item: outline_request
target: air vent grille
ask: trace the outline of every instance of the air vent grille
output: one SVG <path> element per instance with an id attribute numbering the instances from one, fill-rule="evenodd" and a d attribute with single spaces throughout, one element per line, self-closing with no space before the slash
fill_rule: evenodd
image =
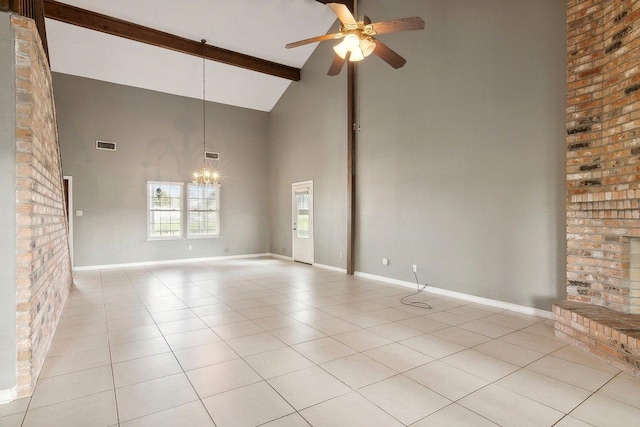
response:
<path id="1" fill-rule="evenodd" d="M 215 152 L 206 152 L 205 150 L 205 158 L 211 160 L 219 160 L 219 153 Z"/>
<path id="2" fill-rule="evenodd" d="M 102 150 L 115 151 L 116 151 L 116 143 L 107 141 L 96 140 L 96 149 Z"/>

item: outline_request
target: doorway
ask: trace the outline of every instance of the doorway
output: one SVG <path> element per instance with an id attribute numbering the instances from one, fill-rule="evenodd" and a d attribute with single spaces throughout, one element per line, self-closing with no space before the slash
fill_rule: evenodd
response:
<path id="1" fill-rule="evenodd" d="M 73 191 L 72 176 L 63 176 L 63 185 L 65 204 L 65 208 L 68 227 L 69 245 L 69 254 L 71 262 L 73 268 Z"/>
<path id="2" fill-rule="evenodd" d="M 313 210 L 313 181 L 292 183 L 292 260 L 309 264 L 313 264 L 314 260 L 314 243 Z"/>

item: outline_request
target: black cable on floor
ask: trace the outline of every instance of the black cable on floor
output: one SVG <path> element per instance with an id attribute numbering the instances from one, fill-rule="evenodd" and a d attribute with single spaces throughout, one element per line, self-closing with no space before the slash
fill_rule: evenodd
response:
<path id="1" fill-rule="evenodd" d="M 425 283 L 422 287 L 419 283 L 418 278 L 416 272 L 412 270 L 415 277 L 417 288 L 417 292 L 407 295 L 401 299 L 401 303 L 408 306 L 426 309 L 433 309 L 430 305 L 425 302 L 419 301 L 405 301 L 406 299 L 419 294 L 425 290 L 429 283 Z"/>

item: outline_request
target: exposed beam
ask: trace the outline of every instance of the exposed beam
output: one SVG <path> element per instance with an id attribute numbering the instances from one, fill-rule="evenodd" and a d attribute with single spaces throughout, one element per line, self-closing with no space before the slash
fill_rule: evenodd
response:
<path id="1" fill-rule="evenodd" d="M 356 123 L 357 119 L 357 67 L 356 62 L 347 61 L 347 168 L 347 207 L 346 216 L 347 228 L 346 269 L 348 275 L 353 275 L 355 271 L 356 247 L 355 249 L 356 235 L 356 225 L 357 221 L 356 212 L 356 189 L 356 157 L 358 124 Z M 315 0 L 323 4 L 332 3 L 338 3 L 345 4 L 353 14 L 356 1 L 352 0 Z"/>
<path id="2" fill-rule="evenodd" d="M 186 54 L 202 57 L 218 62 L 295 81 L 300 81 L 300 69 L 284 65 L 214 46 L 206 45 L 203 53 L 202 43 L 133 23 L 51 0 L 44 0 L 45 12 L 45 17 L 89 29 L 172 50 Z"/>
<path id="3" fill-rule="evenodd" d="M 49 55 L 45 23 L 43 0 L 0 0 L 0 11 L 12 12 L 27 18 L 34 20 L 47 60 L 49 60 Z"/>
<path id="4" fill-rule="evenodd" d="M 338 3 L 346 5 L 353 13 L 354 9 L 354 0 L 316 0 L 316 1 L 324 4 L 331 3 Z"/>
<path id="5" fill-rule="evenodd" d="M 356 103 L 357 95 L 357 62 L 347 61 L 347 124 L 348 128 L 347 141 L 347 244 L 347 275 L 353 275 L 355 271 L 355 259 L 356 253 L 355 244 L 356 238 L 355 234 L 356 230 L 356 160 L 357 138 L 357 107 Z"/>

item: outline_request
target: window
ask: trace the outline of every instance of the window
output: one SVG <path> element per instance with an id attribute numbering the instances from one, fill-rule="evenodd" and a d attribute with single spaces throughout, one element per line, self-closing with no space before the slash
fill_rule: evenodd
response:
<path id="1" fill-rule="evenodd" d="M 179 238 L 183 236 L 182 216 L 183 204 L 183 183 L 154 182 L 148 182 L 148 239 L 164 239 Z"/>
<path id="2" fill-rule="evenodd" d="M 219 185 L 205 185 L 187 184 L 188 192 L 188 237 L 216 237 L 220 235 L 220 229 L 219 224 L 220 220 L 219 213 Z"/>
<path id="3" fill-rule="evenodd" d="M 184 183 L 160 182 L 147 181 L 148 203 L 148 239 L 153 240 L 185 238 L 185 223 L 186 225 L 186 237 L 220 237 L 219 195 L 220 191 L 220 185 L 209 185 L 205 186 L 188 183 L 186 197 L 184 197 Z"/>
<path id="4" fill-rule="evenodd" d="M 296 229 L 298 238 L 309 238 L 310 234 L 309 211 L 309 190 L 299 191 L 301 192 L 296 191 L 295 195 L 296 199 L 297 223 Z"/>

